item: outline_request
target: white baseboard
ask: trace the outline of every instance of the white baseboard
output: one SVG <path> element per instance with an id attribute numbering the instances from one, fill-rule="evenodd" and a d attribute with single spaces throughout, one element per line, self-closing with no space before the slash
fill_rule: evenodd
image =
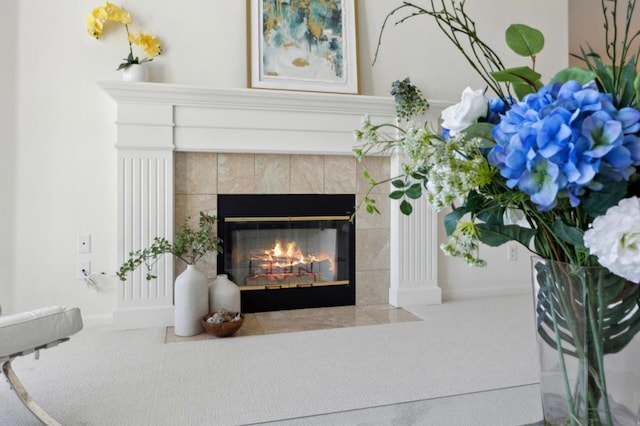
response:
<path id="1" fill-rule="evenodd" d="M 530 286 L 519 286 L 515 287 L 483 288 L 472 289 L 456 290 L 443 290 L 442 295 L 444 300 L 459 300 L 476 298 L 505 296 L 514 295 L 531 294 L 532 290 Z"/>
<path id="2" fill-rule="evenodd" d="M 394 306 L 398 307 L 402 307 L 420 305 L 427 305 L 442 304 L 442 296 L 441 289 L 436 286 L 426 287 L 421 287 L 405 288 L 391 287 L 389 290 L 389 303 Z"/>

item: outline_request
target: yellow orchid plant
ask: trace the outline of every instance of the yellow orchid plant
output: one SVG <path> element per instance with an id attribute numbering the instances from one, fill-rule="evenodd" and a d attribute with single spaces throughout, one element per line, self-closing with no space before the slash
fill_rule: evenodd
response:
<path id="1" fill-rule="evenodd" d="M 157 56 L 162 53 L 161 41 L 152 35 L 140 32 L 130 32 L 129 25 L 133 22 L 130 13 L 126 10 L 118 6 L 107 1 L 105 6 L 96 8 L 87 17 L 87 32 L 93 37 L 97 39 L 101 38 L 103 34 L 105 24 L 110 21 L 124 24 L 127 34 L 129 49 L 128 57 L 123 59 L 124 62 L 119 65 L 118 70 L 124 69 L 134 64 L 140 64 L 151 61 Z M 141 47 L 148 56 L 143 59 L 133 55 L 133 45 Z"/>

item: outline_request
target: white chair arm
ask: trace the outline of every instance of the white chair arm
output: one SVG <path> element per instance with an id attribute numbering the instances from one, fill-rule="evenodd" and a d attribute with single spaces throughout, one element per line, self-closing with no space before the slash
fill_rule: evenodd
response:
<path id="1" fill-rule="evenodd" d="M 22 353 L 32 351 L 49 343 L 64 339 L 80 331 L 83 327 L 82 318 L 78 307 L 53 306 L 26 312 L 1 316 L 0 321 L 0 361 Z"/>

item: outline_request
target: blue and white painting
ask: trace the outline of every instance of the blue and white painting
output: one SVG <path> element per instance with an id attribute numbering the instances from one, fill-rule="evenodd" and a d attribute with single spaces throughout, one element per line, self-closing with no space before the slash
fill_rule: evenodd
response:
<path id="1" fill-rule="evenodd" d="M 344 83 L 346 78 L 343 0 L 260 0 L 262 4 L 261 70 L 262 78 L 273 79 L 284 78 L 288 80 L 294 79 L 333 84 Z"/>

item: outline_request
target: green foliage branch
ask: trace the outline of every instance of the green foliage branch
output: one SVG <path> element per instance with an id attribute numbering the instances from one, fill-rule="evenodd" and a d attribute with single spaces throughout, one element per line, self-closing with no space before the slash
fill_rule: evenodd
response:
<path id="1" fill-rule="evenodd" d="M 184 221 L 175 235 L 173 244 L 163 237 L 155 237 L 152 244 L 148 247 L 129 253 L 129 257 L 121 266 L 116 275 L 122 281 L 126 281 L 128 274 L 142 265 L 146 268 L 145 277 L 147 281 L 157 278 L 153 271 L 153 267 L 160 257 L 165 254 L 171 254 L 182 260 L 189 265 L 195 265 L 206 253 L 218 253 L 222 251 L 222 240 L 213 233 L 213 228 L 217 220 L 216 217 L 200 212 L 198 229 L 193 229 L 188 226 L 188 219 Z"/>

